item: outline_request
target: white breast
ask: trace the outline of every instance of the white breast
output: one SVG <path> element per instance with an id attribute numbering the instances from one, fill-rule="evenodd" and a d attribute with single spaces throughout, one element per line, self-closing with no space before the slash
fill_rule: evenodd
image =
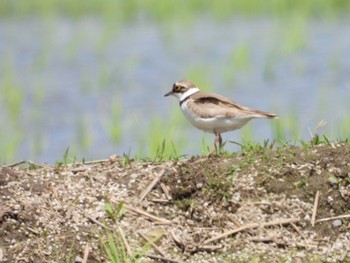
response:
<path id="1" fill-rule="evenodd" d="M 249 121 L 254 118 L 227 118 L 223 116 L 217 116 L 213 118 L 203 118 L 190 110 L 187 104 L 189 102 L 185 101 L 181 106 L 181 109 L 188 120 L 190 121 L 192 125 L 201 130 L 208 132 L 214 133 L 216 132 L 221 133 L 238 129 L 245 125 Z"/>

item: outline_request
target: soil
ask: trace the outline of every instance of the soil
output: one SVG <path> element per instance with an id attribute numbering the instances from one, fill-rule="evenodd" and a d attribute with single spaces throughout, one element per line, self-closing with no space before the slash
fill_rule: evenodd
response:
<path id="1" fill-rule="evenodd" d="M 207 157 L 194 157 L 174 161 L 158 162 L 133 161 L 126 157 L 113 156 L 106 160 L 75 164 L 42 165 L 25 162 L 0 167 L 0 262 L 109 262 L 104 246 L 109 233 L 115 233 L 117 246 L 124 248 L 130 247 L 129 258 L 136 257 L 136 261 L 147 262 L 161 261 L 166 262 L 350 262 L 350 145 L 346 143 L 329 143 L 315 146 L 296 147 L 292 146 L 274 149 L 266 149 Z"/>

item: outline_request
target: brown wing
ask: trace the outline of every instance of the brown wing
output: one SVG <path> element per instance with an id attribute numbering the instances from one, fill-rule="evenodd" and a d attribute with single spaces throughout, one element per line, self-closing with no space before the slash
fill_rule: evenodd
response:
<path id="1" fill-rule="evenodd" d="M 277 115 L 249 108 L 241 105 L 222 96 L 216 94 L 214 93 L 202 92 L 198 94 L 194 94 L 188 102 L 188 106 L 196 113 L 200 115 L 204 118 L 210 118 L 220 116 L 228 118 L 276 118 Z"/>

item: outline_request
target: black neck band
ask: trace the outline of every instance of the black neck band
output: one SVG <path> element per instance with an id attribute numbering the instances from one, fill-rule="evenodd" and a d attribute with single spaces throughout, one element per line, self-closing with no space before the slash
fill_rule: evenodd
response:
<path id="1" fill-rule="evenodd" d="M 179 102 L 180 108 L 182 104 L 189 99 L 190 96 L 187 96 L 186 98 Z"/>

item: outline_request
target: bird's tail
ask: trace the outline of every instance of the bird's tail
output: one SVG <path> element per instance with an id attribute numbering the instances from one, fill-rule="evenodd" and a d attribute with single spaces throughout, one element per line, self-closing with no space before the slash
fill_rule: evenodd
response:
<path id="1" fill-rule="evenodd" d="M 276 114 L 270 113 L 266 113 L 265 116 L 269 119 L 278 119 L 278 116 Z"/>
<path id="2" fill-rule="evenodd" d="M 258 110 L 253 110 L 250 114 L 256 118 L 261 118 L 274 119 L 278 119 L 278 116 L 275 114 L 262 111 Z"/>

